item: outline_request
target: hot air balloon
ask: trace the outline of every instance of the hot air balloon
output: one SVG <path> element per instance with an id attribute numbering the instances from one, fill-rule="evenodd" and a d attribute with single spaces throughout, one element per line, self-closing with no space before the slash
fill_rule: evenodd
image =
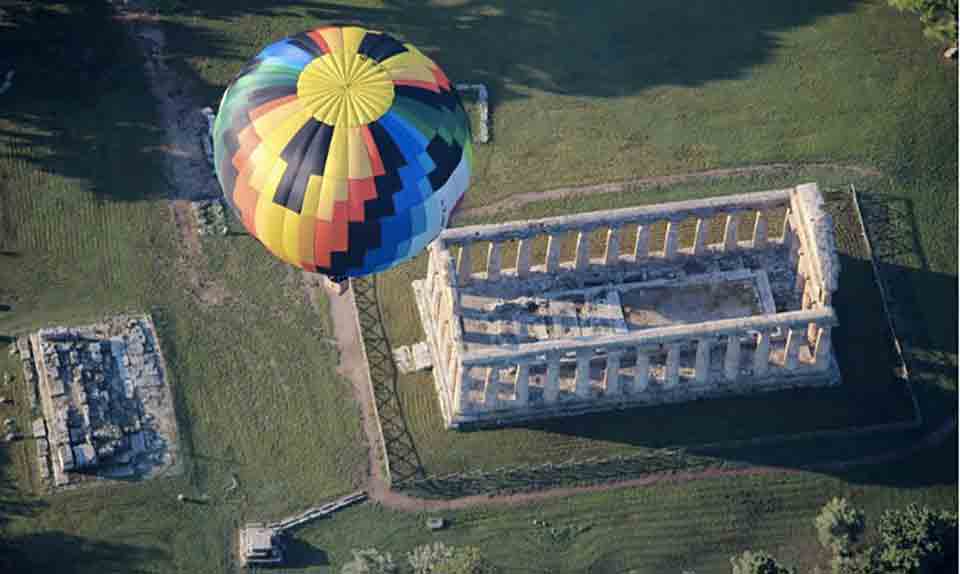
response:
<path id="1" fill-rule="evenodd" d="M 225 198 L 247 230 L 279 259 L 337 281 L 380 272 L 416 255 L 447 226 L 449 215 L 469 185 L 472 153 L 469 121 L 458 95 L 442 70 L 415 47 L 383 33 L 355 27 L 327 27 L 287 37 L 265 48 L 231 81 L 222 98 L 214 126 L 215 170 Z"/>

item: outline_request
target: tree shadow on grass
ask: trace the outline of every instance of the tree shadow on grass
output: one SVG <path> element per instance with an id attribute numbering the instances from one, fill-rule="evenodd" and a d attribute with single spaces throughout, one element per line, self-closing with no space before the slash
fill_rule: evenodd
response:
<path id="1" fill-rule="evenodd" d="M 285 550 L 285 557 L 284 568 L 296 570 L 310 568 L 318 566 L 326 566 L 330 564 L 328 554 L 323 550 L 306 541 L 296 537 L 290 536 L 286 536 L 283 541 Z"/>
<path id="2" fill-rule="evenodd" d="M 49 530 L 41 532 L 0 536 L 0 572 L 19 573 L 58 572 L 68 574 L 84 572 L 121 572 L 134 574 L 156 571 L 152 569 L 141 568 L 136 565 L 164 560 L 167 554 L 159 549 L 141 547 L 119 542 L 109 542 L 77 536 L 63 531 Z M 0 446 L 0 530 L 4 529 L 9 521 L 34 518 L 48 507 L 48 503 L 43 499 L 25 493 L 17 487 L 10 451 L 13 445 Z"/>
<path id="3" fill-rule="evenodd" d="M 12 537 L 5 541 L 7 550 L 0 559 L 0 565 L 6 566 L 5 572 L 54 572 L 68 574 L 103 572 L 122 572 L 130 574 L 137 574 L 157 571 L 152 567 L 142 567 L 137 565 L 165 560 L 169 556 L 162 550 L 122 543 L 94 540 L 59 531 L 48 531 Z"/>
<path id="4" fill-rule="evenodd" d="M 230 21 L 252 17 L 300 20 L 303 28 L 327 25 L 357 25 L 386 31 L 411 42 L 438 60 L 452 79 L 483 82 L 493 88 L 493 97 L 500 100 L 522 97 L 528 88 L 572 96 L 619 97 L 657 86 L 695 86 L 710 81 L 738 77 L 750 68 L 765 62 L 779 45 L 777 33 L 852 9 L 856 2 L 818 0 L 800 3 L 774 3 L 752 0 L 731 4 L 699 0 L 681 3 L 660 0 L 641 2 L 627 0 L 607 2 L 601 7 L 575 0 L 494 1 L 474 0 L 440 3 L 423 0 L 386 0 L 379 9 L 321 1 L 278 1 L 267 8 L 259 1 L 215 1 L 181 3 L 168 13 L 179 26 L 194 17 Z M 206 57 L 217 56 L 217 48 L 188 38 L 190 26 L 185 27 L 180 43 L 184 56 Z M 250 46 L 248 58 L 263 46 Z"/>
<path id="5" fill-rule="evenodd" d="M 2 96 L 0 111 L 0 191 L 9 198 L 21 193 L 56 193 L 59 189 L 47 190 L 43 187 L 57 184 L 50 176 L 76 179 L 98 198 L 133 202 L 163 195 L 166 187 L 151 163 L 166 154 L 165 142 L 145 77 L 142 60 L 105 2 L 58 2 L 34 0 L 10 2 L 0 9 L 0 21 L 6 21 L 0 52 L 16 73 L 12 88 Z M 4 255 L 17 255 L 16 251 L 4 249 Z M 12 222 L 0 221 L 5 227 Z"/>
<path id="6" fill-rule="evenodd" d="M 471 0 L 440 5 L 422 0 L 387 0 L 380 9 L 317 1 L 264 2 L 211 0 L 159 3 L 166 40 L 165 59 L 182 76 L 184 89 L 195 93 L 203 103 L 215 104 L 226 85 L 214 85 L 195 71 L 196 63 L 211 59 L 225 61 L 231 69 L 224 82 L 264 46 L 234 41 L 210 27 L 193 24 L 197 17 L 249 26 L 249 20 L 259 18 L 265 26 L 306 28 L 334 24 L 354 24 L 384 30 L 412 42 L 435 58 L 453 79 L 486 83 L 491 89 L 492 103 L 526 97 L 531 89 L 571 96 L 614 98 L 661 86 L 696 86 L 711 81 L 737 77 L 768 60 L 778 45 L 778 33 L 853 9 L 853 0 L 773 4 L 759 0 L 727 4 L 701 0 L 683 3 L 660 0 L 648 2 L 612 1 L 600 9 L 576 0 L 541 0 L 526 2 Z M 21 0 L 0 8 L 0 20 L 11 25 L 4 28 L 3 56 L 18 73 L 0 111 L 0 164 L 6 159 L 19 178 L 6 178 L 12 185 L 27 186 L 26 178 L 37 171 L 83 180 L 96 195 L 112 200 L 141 200 L 165 195 L 167 186 L 150 164 L 169 154 L 143 68 L 142 55 L 104 1 L 62 3 L 51 0 Z"/>

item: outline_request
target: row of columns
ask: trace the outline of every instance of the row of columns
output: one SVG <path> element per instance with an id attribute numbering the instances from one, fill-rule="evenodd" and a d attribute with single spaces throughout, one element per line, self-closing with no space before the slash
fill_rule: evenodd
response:
<path id="1" fill-rule="evenodd" d="M 626 392 L 637 393 L 648 389 L 650 382 L 650 355 L 663 351 L 638 346 L 632 378 L 625 379 L 626 384 L 621 385 L 620 368 L 625 351 L 622 347 L 607 350 L 604 380 L 604 388 L 606 396 L 618 396 Z M 812 324 L 807 328 L 788 328 L 782 366 L 787 372 L 800 368 L 800 346 L 809 329 L 816 328 L 817 334 L 811 349 L 812 367 L 821 370 L 829 369 L 830 327 Z M 743 350 L 739 333 L 724 337 L 723 381 L 737 382 L 741 377 L 741 354 Z M 576 365 L 574 381 L 574 394 L 578 399 L 591 397 L 590 374 L 590 363 L 594 356 L 594 349 L 581 349 L 576 352 Z M 717 338 L 705 337 L 695 341 L 696 349 L 693 381 L 697 384 L 711 383 L 710 358 Z M 752 350 L 752 377 L 761 378 L 768 374 L 771 362 L 770 347 L 771 330 L 764 330 L 755 335 L 756 345 Z M 559 376 L 562 352 L 556 351 L 548 355 L 543 397 L 545 404 L 556 403 L 559 397 Z M 517 364 L 513 380 L 514 397 L 509 401 L 512 407 L 524 407 L 529 401 L 529 379 L 532 362 L 522 361 Z M 679 342 L 667 345 L 662 388 L 669 389 L 679 384 L 680 355 L 684 343 Z M 484 382 L 482 405 L 484 409 L 493 409 L 501 402 L 498 397 L 502 366 L 490 366 L 487 370 Z M 458 376 L 461 386 L 467 382 L 463 377 L 466 370 L 459 366 Z M 462 392 L 460 407 L 471 407 L 464 401 L 467 393 Z"/>
<path id="2" fill-rule="evenodd" d="M 721 250 L 732 251 L 740 247 L 738 232 L 740 213 L 734 212 L 725 216 L 722 241 L 718 245 Z M 590 265 L 590 236 L 594 229 L 584 229 L 578 231 L 575 248 L 574 269 L 581 272 Z M 565 233 L 549 233 L 544 264 L 545 273 L 553 273 L 560 268 L 560 249 Z M 607 227 L 603 265 L 612 265 L 621 261 L 620 226 Z M 682 252 L 679 246 L 679 232 L 681 221 L 669 220 L 667 224 L 664 239 L 664 250 L 654 256 L 670 259 Z M 486 276 L 488 280 L 497 280 L 502 274 L 502 241 L 489 241 L 486 262 Z M 514 271 L 517 277 L 528 276 L 531 268 L 531 246 L 536 237 L 519 239 Z M 635 234 L 633 249 L 628 259 L 635 261 L 652 256 L 649 250 L 650 236 L 650 225 L 639 225 Z M 756 215 L 750 244 L 751 248 L 762 248 L 768 245 L 768 218 L 765 211 L 755 211 Z M 462 243 L 457 263 L 458 284 L 462 285 L 468 282 L 473 274 L 470 243 Z M 694 242 L 689 254 L 700 255 L 706 252 L 709 222 L 708 218 L 698 218 L 696 224 Z"/>

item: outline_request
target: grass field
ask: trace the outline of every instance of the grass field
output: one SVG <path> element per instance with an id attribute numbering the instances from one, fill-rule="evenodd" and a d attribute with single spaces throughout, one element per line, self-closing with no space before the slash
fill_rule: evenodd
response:
<path id="1" fill-rule="evenodd" d="M 852 473 L 836 478 L 809 473 L 709 479 L 682 484 L 668 484 L 555 499 L 512 508 L 495 507 L 441 514 L 452 521 L 450 529 L 433 535 L 424 527 L 428 512 L 414 515 L 367 506 L 339 514 L 329 523 L 306 527 L 298 536 L 302 549 L 325 549 L 324 559 L 335 565 L 350 555 L 344 549 L 369 545 L 393 551 L 396 558 L 414 546 L 438 540 L 451 544 L 477 544 L 507 573 L 595 572 L 695 572 L 699 574 L 730 573 L 728 556 L 745 548 L 762 546 L 802 572 L 810 572 L 815 564 L 825 567 L 827 558 L 820 553 L 812 523 L 818 509 L 832 496 L 847 496 L 868 513 L 868 527 L 884 508 L 905 505 L 907 500 L 939 506 L 957 506 L 955 482 L 956 441 L 948 441 L 941 454 L 952 452 L 953 467 L 933 453 L 894 465 L 873 467 L 870 472 L 885 475 L 890 482 L 880 486 L 873 477 Z"/>
<path id="2" fill-rule="evenodd" d="M 478 147 L 475 179 L 465 207 L 479 206 L 520 192 L 717 167 L 781 161 L 834 161 L 867 164 L 887 174 L 864 190 L 874 206 L 898 205 L 882 236 L 898 296 L 921 401 L 931 426 L 956 413 L 957 82 L 955 66 L 945 66 L 914 20 L 875 2 L 740 3 L 610 2 L 603 8 L 572 1 L 327 1 L 157 0 L 170 62 L 205 102 L 216 103 L 225 84 L 263 44 L 315 24 L 351 22 L 387 29 L 425 48 L 457 80 L 486 82 L 492 92 L 493 144 Z M 17 72 L 14 89 L 0 96 L 0 330 L 4 337 L 53 322 L 84 321 L 115 309 L 153 310 L 171 368 L 188 466 L 181 478 L 46 497 L 29 493 L 29 444 L 0 448 L 0 533 L 21 572 L 223 572 L 228 570 L 230 533 L 238 521 L 279 515 L 355 487 L 364 464 L 358 417 L 347 383 L 336 376 L 326 328 L 299 288 L 299 276 L 270 259 L 250 237 L 204 238 L 198 285 L 183 271 L 160 167 L 162 136 L 136 55 L 99 2 L 5 2 L 0 20 Z M 458 512 L 444 540 L 475 543 L 508 572 L 728 571 L 728 555 L 745 546 L 766 547 L 798 565 L 812 562 L 814 541 L 808 521 L 828 496 L 847 493 L 871 512 L 913 500 L 956 507 L 956 439 L 913 459 L 849 472 L 723 479 L 573 497 L 526 507 Z M 296 572 L 334 572 L 353 547 L 379 545 L 400 552 L 429 539 L 420 517 L 366 505 L 302 530 L 295 541 Z M 180 505 L 178 492 L 210 494 L 208 505 Z M 740 453 L 748 461 L 790 456 L 768 450 Z M 800 173 L 826 183 L 847 183 L 844 174 Z M 525 208 L 531 216 L 569 207 L 559 203 Z M 535 517 L 557 525 L 553 534 L 531 526 Z M 238 493 L 224 494 L 232 476 L 238 477 Z"/>

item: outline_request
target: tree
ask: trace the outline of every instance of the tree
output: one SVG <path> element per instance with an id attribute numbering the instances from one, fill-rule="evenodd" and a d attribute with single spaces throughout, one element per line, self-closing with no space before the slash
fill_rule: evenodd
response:
<path id="1" fill-rule="evenodd" d="M 732 574 L 796 574 L 796 570 L 782 565 L 772 556 L 764 551 L 750 551 L 748 550 L 737 556 L 731 557 Z"/>
<path id="2" fill-rule="evenodd" d="M 413 569 L 413 574 L 430 574 L 434 572 L 434 566 L 439 563 L 447 560 L 453 556 L 454 549 L 440 542 L 434 542 L 436 543 L 419 546 L 409 553 L 407 557 L 409 563 Z"/>
<path id="3" fill-rule="evenodd" d="M 394 562 L 391 553 L 382 553 L 374 548 L 359 550 L 352 550 L 353 559 L 344 565 L 341 571 L 342 574 L 398 574 L 399 570 Z"/>
<path id="4" fill-rule="evenodd" d="M 448 546 L 440 542 L 418 547 L 408 554 L 408 561 L 413 569 L 413 574 L 495 574 L 496 570 L 491 564 L 484 559 L 478 548 L 469 546 L 463 547 Z"/>
<path id="5" fill-rule="evenodd" d="M 920 15 L 920 19 L 924 27 L 924 34 L 928 37 L 938 41 L 947 42 L 955 46 L 957 41 L 958 0 L 888 0 L 889 4 L 901 11 L 910 11 Z"/>
<path id="6" fill-rule="evenodd" d="M 957 572 L 957 540 L 958 520 L 956 514 L 945 511 L 933 511 L 927 508 L 912 504 L 902 510 L 885 511 L 878 525 L 880 541 L 872 551 L 872 560 L 881 568 L 881 572 L 901 572 L 909 574 L 934 574 L 940 572 Z"/>
<path id="7" fill-rule="evenodd" d="M 824 506 L 814 522 L 820 544 L 825 548 L 842 557 L 848 555 L 852 546 L 859 538 L 863 531 L 865 524 L 864 516 L 862 512 L 854 507 L 844 498 L 835 497 Z"/>

